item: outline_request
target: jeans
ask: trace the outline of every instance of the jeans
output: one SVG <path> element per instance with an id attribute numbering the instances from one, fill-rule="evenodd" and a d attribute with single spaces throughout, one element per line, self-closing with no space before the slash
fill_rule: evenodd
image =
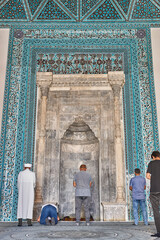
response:
<path id="1" fill-rule="evenodd" d="M 46 225 L 46 221 L 45 223 L 46 218 L 50 217 L 50 218 L 54 217 L 55 221 L 55 225 L 56 224 L 58 223 L 57 216 L 57 211 L 55 207 L 49 204 L 44 207 L 43 208 L 41 212 L 40 223 L 41 224 L 42 224 Z"/>
<path id="2" fill-rule="evenodd" d="M 137 200 L 133 199 L 133 211 L 135 223 L 135 225 L 138 225 L 138 220 L 139 222 L 138 215 L 138 205 L 140 204 L 141 209 L 142 211 L 144 223 L 146 225 L 148 225 L 148 220 L 147 216 L 146 207 L 145 200 Z"/>

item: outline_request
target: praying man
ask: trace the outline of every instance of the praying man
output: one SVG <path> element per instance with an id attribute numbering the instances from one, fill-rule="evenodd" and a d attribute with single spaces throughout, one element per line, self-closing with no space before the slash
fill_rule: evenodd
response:
<path id="1" fill-rule="evenodd" d="M 27 219 L 27 222 L 28 226 L 32 226 L 32 222 L 31 222 L 33 214 L 34 197 L 35 179 L 35 173 L 30 170 L 32 165 L 28 163 L 27 163 L 25 164 L 24 165 L 24 170 L 19 173 L 18 176 L 18 205 L 17 210 L 18 226 L 22 226 L 22 219 Z"/>

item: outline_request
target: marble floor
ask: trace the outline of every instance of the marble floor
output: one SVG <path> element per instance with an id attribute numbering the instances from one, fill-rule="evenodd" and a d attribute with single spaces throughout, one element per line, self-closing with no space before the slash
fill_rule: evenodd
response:
<path id="1" fill-rule="evenodd" d="M 70 240 L 75 239 L 77 240 L 82 239 L 87 240 L 91 239 L 108 240 L 128 240 L 126 239 L 135 240 L 147 240 L 154 239 L 152 240 L 159 239 L 149 236 L 156 232 L 154 223 L 150 223 L 150 226 L 145 226 L 141 222 L 138 226 L 134 226 L 132 222 L 91 222 L 91 226 L 85 226 L 85 223 L 83 222 L 78 226 L 75 225 L 75 222 L 60 222 L 54 226 L 43 226 L 36 222 L 33 222 L 33 226 L 28 227 L 26 222 L 24 222 L 22 227 L 18 227 L 16 222 L 0 222 L 0 240 L 30 240 L 34 239 L 39 240 L 46 240 L 50 239 L 59 240 L 67 239 Z"/>

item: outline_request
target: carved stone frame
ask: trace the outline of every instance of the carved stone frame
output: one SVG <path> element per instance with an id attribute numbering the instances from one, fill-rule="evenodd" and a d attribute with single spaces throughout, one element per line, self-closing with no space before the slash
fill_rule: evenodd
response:
<path id="1" fill-rule="evenodd" d="M 40 114 L 39 139 L 39 143 L 37 149 L 36 148 L 37 154 L 36 170 L 37 178 L 37 183 L 35 199 L 35 206 L 40 206 L 43 202 L 42 196 L 43 178 L 43 167 L 45 155 L 45 139 L 46 115 L 47 97 L 49 91 L 72 91 L 99 90 L 108 90 L 113 91 L 114 107 L 114 112 L 115 144 L 114 146 L 116 163 L 116 195 L 117 195 L 115 203 L 101 202 L 102 206 L 102 213 L 100 219 L 103 220 L 125 220 L 125 210 L 126 206 L 125 193 L 124 188 L 125 190 L 124 175 L 125 174 L 124 167 L 123 146 L 122 141 L 121 118 L 121 96 L 122 88 L 125 82 L 125 77 L 124 72 L 121 71 L 117 72 L 110 72 L 107 74 L 94 74 L 90 75 L 84 74 L 58 75 L 54 75 L 50 72 L 37 72 L 37 85 L 40 90 L 41 94 L 41 98 L 40 105 L 38 106 Z M 119 216 L 114 214 L 113 207 L 116 211 L 117 207 L 121 213 Z M 107 211 L 108 213 L 110 208 L 110 218 L 106 217 Z"/>

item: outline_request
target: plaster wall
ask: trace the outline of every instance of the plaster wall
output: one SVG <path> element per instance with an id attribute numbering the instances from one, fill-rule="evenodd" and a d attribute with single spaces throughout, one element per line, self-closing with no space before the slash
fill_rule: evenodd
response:
<path id="1" fill-rule="evenodd" d="M 3 102 L 4 91 L 5 81 L 6 69 L 7 61 L 8 47 L 9 33 L 9 29 L 0 29 L 0 134 L 1 132 L 1 124 L 2 118 Z"/>
<path id="2" fill-rule="evenodd" d="M 154 76 L 155 86 L 156 102 L 157 108 L 158 126 L 159 132 L 159 137 L 160 135 L 160 28 L 153 28 L 152 27 L 151 32 L 152 49 L 153 63 Z"/>

